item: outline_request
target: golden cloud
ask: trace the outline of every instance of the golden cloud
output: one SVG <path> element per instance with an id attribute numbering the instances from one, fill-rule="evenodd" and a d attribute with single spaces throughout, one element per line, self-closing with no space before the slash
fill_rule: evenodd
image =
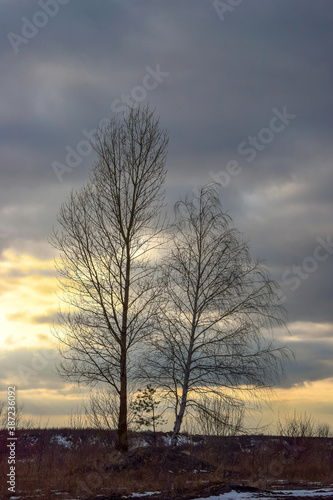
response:
<path id="1" fill-rule="evenodd" d="M 2 260 L 0 260 L 0 274 L 5 275 L 14 269 L 23 273 L 28 273 L 32 274 L 34 271 L 43 270 L 54 270 L 54 260 L 40 260 L 32 256 L 25 254 L 19 255 L 11 250 L 5 250 L 2 255 Z"/>
<path id="2" fill-rule="evenodd" d="M 0 344 L 18 348 L 30 345 L 38 347 L 42 342 L 45 347 L 46 337 L 51 341 L 49 325 L 54 322 L 58 308 L 59 300 L 56 294 L 59 290 L 57 286 L 57 280 L 55 276 L 47 276 L 39 274 L 54 270 L 54 260 L 41 260 L 29 255 L 18 255 L 8 249 L 2 256 L 0 263 L 0 273 L 2 277 L 0 315 Z"/>

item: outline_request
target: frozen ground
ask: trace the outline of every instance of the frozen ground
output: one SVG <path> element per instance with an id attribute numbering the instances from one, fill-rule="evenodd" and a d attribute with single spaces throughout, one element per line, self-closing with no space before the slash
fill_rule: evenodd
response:
<path id="1" fill-rule="evenodd" d="M 194 500 L 244 500 L 251 499 L 270 500 L 276 499 L 291 498 L 295 497 L 300 498 L 320 498 L 333 499 L 333 488 L 322 488 L 324 489 L 308 490 L 287 490 L 277 491 L 270 493 L 266 495 L 261 492 L 241 492 L 233 491 L 216 496 L 211 496 L 205 499 L 198 498 Z"/>
<path id="2" fill-rule="evenodd" d="M 281 500 L 291 498 L 306 500 L 310 498 L 314 498 L 318 500 L 322 499 L 326 500 L 333 499 L 333 487 L 328 488 L 320 488 L 309 490 L 300 489 L 294 490 L 280 490 L 269 492 L 258 491 L 254 492 L 248 492 L 232 490 L 230 492 L 203 498 L 204 497 L 199 497 L 193 500 L 247 500 L 251 499 L 270 500 Z M 133 494 L 121 497 L 128 499 L 153 500 L 156 495 L 156 498 L 160 498 L 161 492 L 157 491 L 156 492 L 134 493 Z M 10 500 L 22 500 L 26 497 L 18 496 L 11 496 Z M 56 490 L 52 490 L 52 493 L 56 495 L 60 495 L 63 493 Z M 65 496 L 66 498 L 70 498 L 70 500 L 81 500 L 78 498 L 74 498 Z M 97 496 L 95 500 L 99 500 Z M 104 497 L 104 495 L 99 495 Z M 112 496 L 107 498 L 112 498 Z"/>

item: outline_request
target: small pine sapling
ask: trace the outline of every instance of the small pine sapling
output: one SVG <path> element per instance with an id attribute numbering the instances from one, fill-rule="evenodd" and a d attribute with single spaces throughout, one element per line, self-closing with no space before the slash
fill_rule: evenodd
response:
<path id="1" fill-rule="evenodd" d="M 153 432 L 154 440 L 154 445 L 156 445 L 156 429 L 158 425 L 162 425 L 168 421 L 162 418 L 165 410 L 160 413 L 157 413 L 157 410 L 161 402 L 161 401 L 155 399 L 157 388 L 153 388 L 151 384 L 148 384 L 145 390 L 139 391 L 134 400 L 131 404 L 131 408 L 134 417 L 133 420 L 137 427 L 139 429 L 143 427 L 151 428 Z"/>

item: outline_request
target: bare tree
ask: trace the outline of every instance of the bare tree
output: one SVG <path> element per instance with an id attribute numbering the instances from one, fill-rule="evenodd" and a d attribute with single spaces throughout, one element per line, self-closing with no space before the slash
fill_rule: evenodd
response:
<path id="1" fill-rule="evenodd" d="M 119 394 L 118 447 L 125 452 L 128 448 L 127 427 L 127 383 L 136 360 L 131 354 L 136 345 L 152 333 L 158 310 L 157 300 L 159 293 L 155 281 L 155 270 L 151 259 L 154 248 L 159 245 L 163 224 L 159 216 L 164 203 L 162 188 L 165 178 L 166 149 L 168 141 L 166 132 L 160 129 L 159 122 L 149 108 L 131 109 L 121 120 L 115 119 L 104 125 L 96 134 L 94 148 L 98 155 L 98 161 L 94 164 L 88 185 L 73 193 L 62 206 L 58 218 L 60 229 L 54 231 L 51 242 L 60 252 L 58 267 L 66 310 L 61 313 L 61 324 L 55 333 L 60 342 L 60 352 L 64 359 L 59 368 L 61 375 L 66 379 L 81 383 L 93 385 L 103 381 Z"/>
<path id="2" fill-rule="evenodd" d="M 175 447 L 186 408 L 198 406 L 198 395 L 205 393 L 218 395 L 226 403 L 240 403 L 239 390 L 255 393 L 258 389 L 271 387 L 280 373 L 286 353 L 283 348 L 276 345 L 271 331 L 275 325 L 284 326 L 283 310 L 277 299 L 277 286 L 270 278 L 262 263 L 252 259 L 248 245 L 231 225 L 231 219 L 222 209 L 213 184 L 200 189 L 200 193 L 177 203 L 173 243 L 170 255 L 163 263 L 164 306 L 161 310 L 159 329 L 155 334 L 150 356 L 142 370 L 143 375 L 164 390 L 165 397 L 171 399 L 175 412 L 175 419 L 172 442 Z"/>

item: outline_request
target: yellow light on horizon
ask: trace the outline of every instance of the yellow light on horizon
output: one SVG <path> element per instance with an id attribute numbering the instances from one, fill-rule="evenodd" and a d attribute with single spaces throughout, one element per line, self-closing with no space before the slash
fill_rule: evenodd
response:
<path id="1" fill-rule="evenodd" d="M 11 350 L 30 346 L 46 348 L 55 346 L 50 331 L 50 326 L 46 323 L 39 323 L 36 318 L 49 315 L 58 310 L 59 299 L 56 294 L 57 290 L 57 280 L 55 276 L 43 276 L 41 272 L 54 271 L 54 260 L 43 261 L 29 255 L 19 255 L 8 249 L 2 255 L 0 266 L 1 287 L 0 292 L 1 296 L 0 309 L 0 347 Z"/>

